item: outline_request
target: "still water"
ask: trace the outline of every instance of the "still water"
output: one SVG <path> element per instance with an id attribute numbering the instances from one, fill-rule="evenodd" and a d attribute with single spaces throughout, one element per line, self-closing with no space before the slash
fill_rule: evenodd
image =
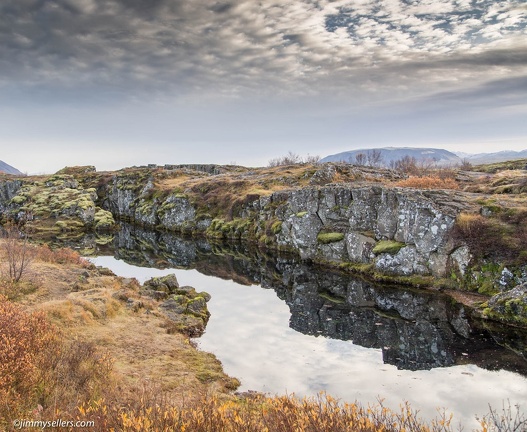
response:
<path id="1" fill-rule="evenodd" d="M 525 358 L 526 333 L 470 321 L 462 307 L 435 293 L 420 292 L 393 287 L 372 286 L 367 282 L 315 268 L 290 258 L 273 257 L 238 247 L 219 246 L 170 236 L 133 230 L 118 235 L 110 248 L 96 248 L 96 253 L 113 253 L 92 258 L 93 263 L 112 269 L 119 276 L 134 277 L 142 282 L 152 277 L 175 273 L 181 285 L 190 285 L 213 295 L 208 305 L 211 316 L 204 335 L 196 341 L 201 349 L 214 353 L 223 364 L 225 372 L 242 380 L 240 391 L 253 390 L 276 394 L 293 393 L 300 396 L 312 396 L 322 391 L 346 401 L 360 400 L 364 405 L 383 398 L 385 405 L 396 408 L 404 401 L 409 401 L 425 420 L 435 417 L 439 408 L 444 408 L 469 430 L 477 426 L 476 417 L 488 413 L 489 405 L 500 410 L 505 400 L 527 408 L 527 362 Z"/>

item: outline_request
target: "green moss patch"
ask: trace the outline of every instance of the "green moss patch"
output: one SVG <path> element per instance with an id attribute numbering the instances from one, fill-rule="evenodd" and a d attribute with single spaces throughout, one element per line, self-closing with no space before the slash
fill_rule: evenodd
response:
<path id="1" fill-rule="evenodd" d="M 491 319 L 523 327 L 527 327 L 527 285 L 525 284 L 506 292 L 498 294 L 482 305 L 483 309 L 483 315 Z"/>
<path id="2" fill-rule="evenodd" d="M 318 234 L 317 239 L 318 242 L 322 244 L 327 244 L 336 242 L 340 241 L 344 239 L 344 234 L 342 233 L 335 232 L 331 232 L 329 233 L 322 233 Z"/>
<path id="3" fill-rule="evenodd" d="M 400 249 L 404 247 L 406 243 L 399 242 L 392 240 L 380 240 L 373 249 L 373 253 L 377 255 L 379 254 L 386 253 L 393 255 L 398 253 Z"/>
<path id="4" fill-rule="evenodd" d="M 276 221 L 271 225 L 271 230 L 274 235 L 275 233 L 275 235 L 280 233 L 282 229 L 282 221 L 278 221 L 280 220 Z"/>

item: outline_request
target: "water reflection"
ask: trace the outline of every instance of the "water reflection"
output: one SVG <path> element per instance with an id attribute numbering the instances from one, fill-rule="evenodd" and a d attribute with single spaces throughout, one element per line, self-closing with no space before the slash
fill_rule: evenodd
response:
<path id="1" fill-rule="evenodd" d="M 257 285 L 272 290 L 288 305 L 290 313 L 289 327 L 304 334 L 352 341 L 354 345 L 381 350 L 384 363 L 408 370 L 422 370 L 468 363 L 492 370 L 505 369 L 527 376 L 527 332 L 472 320 L 461 305 L 453 303 L 451 299 L 441 294 L 372 284 L 364 280 L 318 268 L 291 257 L 274 256 L 240 245 L 212 244 L 203 239 L 185 239 L 166 232 L 159 233 L 126 226 L 116 236 L 112 244 L 105 247 L 96 245 L 86 238 L 84 246 L 96 248 L 101 253 L 110 249 L 117 259 L 142 267 L 195 269 L 203 274 L 230 280 L 242 285 Z"/>
<path id="2" fill-rule="evenodd" d="M 487 328 L 489 324 L 472 320 L 461 306 L 438 294 L 377 285 L 344 275 L 320 269 L 286 256 L 273 256 L 237 245 L 219 245 L 200 240 L 184 239 L 164 233 L 155 233 L 126 228 L 107 246 L 96 246 L 93 239 L 85 238 L 82 246 L 100 254 L 113 255 L 98 258 L 97 263 L 112 268 L 118 275 L 138 278 L 141 282 L 153 276 L 175 272 L 181 284 L 195 286 L 210 293 L 212 298 L 208 305 L 212 315 L 205 333 L 198 341 L 200 348 L 213 353 L 221 360 L 226 372 L 242 381 L 241 391 L 253 390 L 282 394 L 290 391 L 298 395 L 314 395 L 323 390 L 346 401 L 360 400 L 364 405 L 383 397 L 387 406 L 397 409 L 402 400 L 406 400 L 426 418 L 434 418 L 437 407 L 444 407 L 469 429 L 477 426 L 474 415 L 487 413 L 489 404 L 499 409 L 507 398 L 514 404 L 527 400 L 526 332 L 498 326 Z"/>

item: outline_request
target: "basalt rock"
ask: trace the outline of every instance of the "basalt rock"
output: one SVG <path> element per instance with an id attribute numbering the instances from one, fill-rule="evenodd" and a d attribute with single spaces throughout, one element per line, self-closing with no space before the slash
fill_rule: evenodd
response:
<path id="1" fill-rule="evenodd" d="M 207 306 L 207 303 L 211 298 L 209 294 L 205 292 L 196 292 L 195 288 L 188 286 L 180 286 L 174 273 L 163 277 L 154 277 L 144 283 L 140 294 L 162 302 L 158 305 L 158 310 L 170 323 L 168 327 L 173 331 L 183 332 L 193 337 L 200 336 L 203 332 L 210 316 Z"/>
<path id="2" fill-rule="evenodd" d="M 96 203 L 98 197 L 95 188 L 84 188 L 72 174 L 55 174 L 45 179 L 39 180 L 11 180 L 0 183 L 0 212 L 5 217 L 25 222 L 34 232 L 43 231 L 56 234 L 71 232 L 102 231 L 112 230 L 115 226 L 115 221 L 111 213 L 99 207 Z"/>
<path id="3" fill-rule="evenodd" d="M 228 214 L 213 217 L 209 214 L 218 215 L 221 201 L 204 202 L 195 196 L 200 187 L 186 192 L 176 188 L 162 188 L 158 186 L 154 168 L 119 171 L 94 188 L 83 187 L 71 174 L 52 175 L 35 193 L 36 184 L 22 186 L 15 181 L 3 182 L 0 188 L 0 210 L 23 211 L 36 218 L 51 217 L 76 220 L 81 229 L 108 229 L 114 223 L 113 219 L 129 222 L 135 225 L 159 230 L 197 234 L 214 238 L 242 239 L 261 244 L 270 249 L 291 251 L 304 259 L 321 263 L 370 265 L 378 273 L 397 276 L 430 275 L 443 277 L 452 271 L 462 275 L 470 261 L 470 252 L 451 240 L 451 232 L 457 216 L 466 206 L 467 198 L 461 192 L 429 191 L 390 187 L 378 184 L 359 185 L 349 184 L 326 184 L 326 177 L 331 177 L 332 169 L 329 165 L 309 186 L 275 192 L 266 196 L 250 194 L 237 201 Z M 402 245 L 396 250 L 378 252 L 377 244 L 383 241 L 393 241 Z M 61 229 L 67 229 L 66 222 L 61 222 Z M 217 172 L 213 168 L 208 177 Z"/>
<path id="4" fill-rule="evenodd" d="M 280 231 L 276 236 L 276 243 L 280 248 L 297 251 L 302 258 L 315 260 L 373 264 L 376 270 L 382 273 L 398 275 L 411 275 L 418 274 L 443 276 L 446 272 L 448 258 L 453 249 L 448 237 L 457 215 L 463 206 L 462 197 L 454 194 L 447 201 L 444 192 L 430 192 L 374 186 L 355 188 L 340 186 L 327 186 L 320 188 L 309 188 L 272 195 L 270 202 L 259 211 L 269 219 L 276 218 L 282 222 Z M 376 256 L 373 251 L 376 243 L 383 240 L 391 240 L 405 244 L 395 253 L 382 253 Z M 332 248 L 318 241 L 319 233 L 344 233 L 344 239 L 336 241 Z M 460 259 L 451 261 L 457 263 Z"/>

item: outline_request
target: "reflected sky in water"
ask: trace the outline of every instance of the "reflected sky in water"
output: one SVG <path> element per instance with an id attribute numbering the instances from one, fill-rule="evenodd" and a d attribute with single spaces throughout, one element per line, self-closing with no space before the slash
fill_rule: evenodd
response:
<path id="1" fill-rule="evenodd" d="M 511 404 L 520 403 L 526 410 L 527 392 L 527 379 L 516 373 L 505 371 L 489 371 L 473 365 L 462 365 L 418 371 L 398 370 L 395 366 L 383 363 L 381 350 L 361 347 L 351 342 L 311 336 L 294 331 L 289 327 L 290 311 L 286 303 L 278 298 L 275 291 L 254 286 L 245 286 L 229 281 L 201 274 L 195 270 L 159 269 L 136 267 L 110 257 L 91 258 L 95 264 L 110 268 L 120 276 L 137 278 L 141 283 L 152 277 L 175 273 L 181 285 L 190 285 L 210 293 L 212 297 L 208 305 L 211 315 L 205 334 L 198 341 L 199 348 L 216 354 L 223 364 L 225 372 L 240 379 L 242 383 L 240 391 L 253 390 L 279 394 L 292 393 L 311 396 L 323 391 L 346 401 L 360 400 L 364 404 L 383 398 L 387 406 L 397 408 L 405 399 L 427 419 L 435 417 L 440 406 L 454 414 L 455 423 L 461 422 L 469 430 L 477 426 L 475 416 L 487 413 L 489 402 L 494 408 L 501 409 L 503 401 L 510 400 Z"/>

